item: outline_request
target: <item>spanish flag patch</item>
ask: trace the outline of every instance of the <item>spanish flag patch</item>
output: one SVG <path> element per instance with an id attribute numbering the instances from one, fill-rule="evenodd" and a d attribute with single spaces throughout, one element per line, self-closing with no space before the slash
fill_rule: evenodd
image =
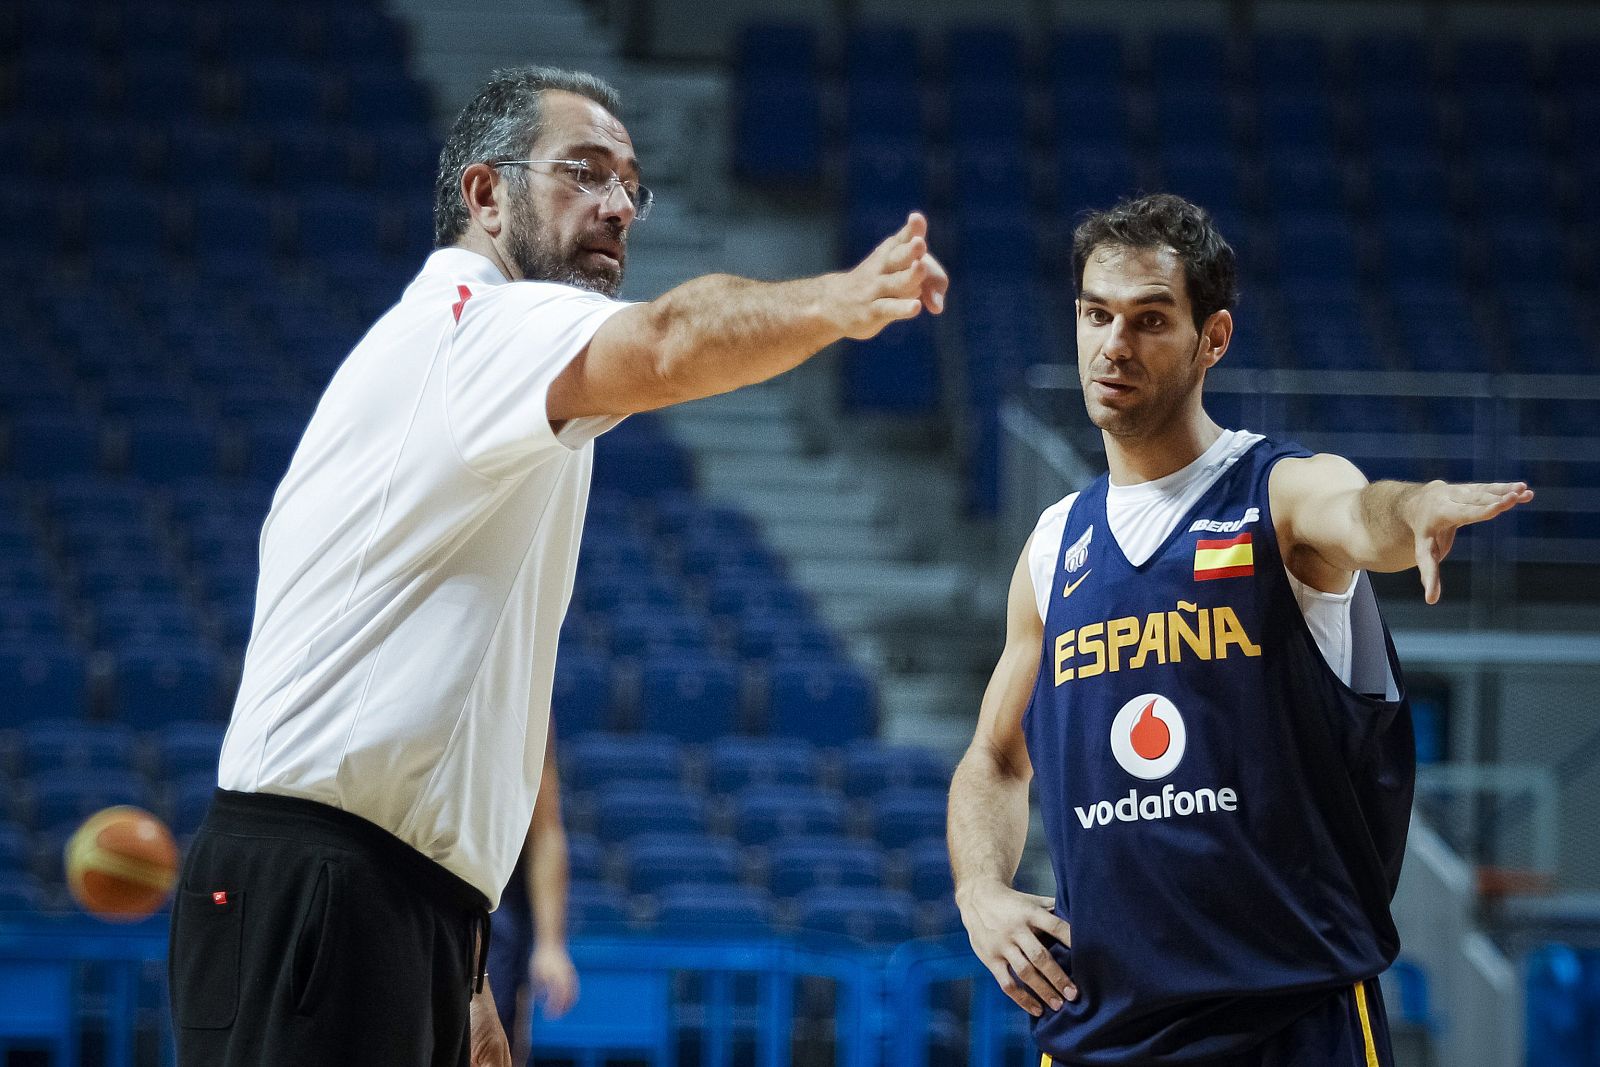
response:
<path id="1" fill-rule="evenodd" d="M 1253 545 L 1251 532 L 1244 532 L 1227 539 L 1201 539 L 1197 541 L 1194 559 L 1194 579 L 1198 581 L 1253 575 Z"/>

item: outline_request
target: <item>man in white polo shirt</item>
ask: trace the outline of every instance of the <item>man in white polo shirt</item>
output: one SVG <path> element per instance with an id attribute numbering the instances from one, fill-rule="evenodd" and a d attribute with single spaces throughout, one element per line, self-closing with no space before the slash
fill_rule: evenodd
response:
<path id="1" fill-rule="evenodd" d="M 263 528 L 256 616 L 239 694 L 223 748 L 217 798 L 188 855 L 173 913 L 169 980 L 181 1067 L 508 1064 L 508 1054 L 482 968 L 489 913 L 513 868 L 538 792 L 559 626 L 570 598 L 590 479 L 593 439 L 628 414 L 712 395 L 777 376 L 840 338 L 870 338 L 891 322 L 942 309 L 948 278 L 927 248 L 925 220 L 915 214 L 854 270 L 778 284 L 706 275 L 642 305 L 617 302 L 629 229 L 651 206 L 613 89 L 585 74 L 530 67 L 497 73 L 456 120 L 441 157 L 435 202 L 437 252 L 336 373 L 304 435 Z"/>

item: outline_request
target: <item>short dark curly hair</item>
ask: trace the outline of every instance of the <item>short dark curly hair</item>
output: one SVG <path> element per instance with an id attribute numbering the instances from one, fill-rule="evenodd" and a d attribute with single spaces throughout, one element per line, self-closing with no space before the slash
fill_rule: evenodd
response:
<path id="1" fill-rule="evenodd" d="M 542 131 L 541 97 L 545 91 L 562 90 L 593 99 L 613 115 L 619 114 L 619 96 L 613 87 L 590 73 L 546 67 L 531 66 L 495 70 L 455 121 L 441 153 L 434 194 L 435 247 L 454 245 L 466 231 L 471 218 L 460 190 L 461 172 L 471 163 L 521 157 L 538 139 Z M 520 174 L 512 172 L 507 181 L 522 182 Z"/>
<path id="2" fill-rule="evenodd" d="M 1081 295 L 1084 268 L 1093 251 L 1104 244 L 1136 249 L 1172 249 L 1183 263 L 1185 281 L 1195 327 L 1198 332 L 1212 313 L 1236 305 L 1238 268 L 1235 252 L 1216 228 L 1209 214 L 1201 207 L 1175 194 L 1156 194 L 1121 201 L 1108 210 L 1090 213 L 1074 230 L 1072 252 L 1075 290 Z"/>

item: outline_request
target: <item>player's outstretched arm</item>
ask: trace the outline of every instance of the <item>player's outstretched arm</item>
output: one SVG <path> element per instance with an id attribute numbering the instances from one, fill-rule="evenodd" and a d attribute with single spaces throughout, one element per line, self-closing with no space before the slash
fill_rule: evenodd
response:
<path id="1" fill-rule="evenodd" d="M 566 1013 L 578 999 L 579 981 L 567 945 L 567 910 L 570 875 L 569 848 L 561 813 L 560 778 L 555 753 L 556 738 L 553 721 L 548 729 L 542 777 L 526 841 L 525 875 L 535 932 L 535 945 L 528 964 L 533 995 L 544 999 L 546 1018 L 557 1018 Z"/>
<path id="2" fill-rule="evenodd" d="M 1428 604 L 1435 604 L 1441 595 L 1440 564 L 1447 556 L 1460 527 L 1487 521 L 1533 499 L 1533 492 L 1524 482 L 1472 483 L 1368 481 L 1354 465 L 1342 457 L 1324 454 L 1305 459 L 1285 459 L 1274 468 L 1269 485 L 1270 502 L 1280 543 L 1291 572 L 1311 586 L 1335 593 L 1346 587 L 1354 570 L 1394 572 L 1417 566 Z"/>
<path id="3" fill-rule="evenodd" d="M 498 1016 L 492 991 L 485 980 L 482 991 L 474 994 L 469 1003 L 469 1067 L 511 1067 L 511 1057 L 508 1041 Z"/>
<path id="4" fill-rule="evenodd" d="M 863 340 L 874 336 L 891 322 L 942 311 L 949 278 L 928 248 L 926 218 L 914 212 L 898 232 L 886 239 L 853 270 L 787 282 L 771 283 L 713 274 L 692 280 L 651 301 L 618 311 L 599 328 L 583 353 L 571 361 L 547 392 L 547 416 L 553 424 L 582 416 L 631 414 L 721 393 L 766 380 L 795 367 L 826 346 L 844 338 Z"/>
<path id="5" fill-rule="evenodd" d="M 1052 898 L 1018 892 L 1011 887 L 1026 840 L 1028 820 L 1028 785 L 1033 774 L 1020 724 L 1037 677 L 1043 632 L 1034 597 L 1025 547 L 1012 577 L 1008 599 L 1006 643 L 983 698 L 976 734 L 955 772 L 950 789 L 947 834 L 955 885 L 955 898 L 974 951 L 1004 991 L 1015 1002 L 1036 1017 L 1042 1013 L 1042 1003 L 1059 1010 L 1063 998 L 1075 999 L 1078 991 L 1040 941 L 1040 932 L 1070 945 L 1070 927 L 1051 911 Z"/>

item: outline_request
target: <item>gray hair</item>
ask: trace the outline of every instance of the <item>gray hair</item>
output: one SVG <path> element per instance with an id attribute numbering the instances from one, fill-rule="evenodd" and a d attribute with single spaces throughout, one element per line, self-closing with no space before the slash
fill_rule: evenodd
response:
<path id="1" fill-rule="evenodd" d="M 541 95 L 548 90 L 561 90 L 584 96 L 617 116 L 621 102 L 615 88 L 589 73 L 539 66 L 497 69 L 455 120 L 441 153 L 435 187 L 434 212 L 435 247 L 453 246 L 466 231 L 471 218 L 460 189 L 461 173 L 472 163 L 524 157 L 542 133 Z M 506 176 L 513 184 L 527 180 L 519 169 Z"/>

